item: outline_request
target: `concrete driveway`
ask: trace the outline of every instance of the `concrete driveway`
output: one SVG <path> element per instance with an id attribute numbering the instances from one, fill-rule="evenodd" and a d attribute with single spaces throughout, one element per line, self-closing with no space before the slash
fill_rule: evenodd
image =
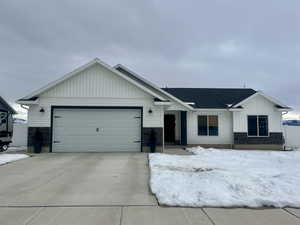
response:
<path id="1" fill-rule="evenodd" d="M 149 172 L 147 162 L 147 154 L 137 153 L 78 153 L 74 154 L 70 153 L 52 153 L 48 154 L 42 154 L 2 166 L 0 170 L 1 183 L 0 188 L 0 206 L 98 206 L 141 205 L 145 206 L 158 205 L 155 197 L 150 193 L 148 184 L 149 178 Z"/>
<path id="2" fill-rule="evenodd" d="M 0 166 L 0 224 L 11 225 L 38 225 L 42 224 L 55 225 L 59 224 L 70 225 L 100 225 L 104 224 L 115 225 L 180 225 L 184 224 L 197 225 L 289 225 L 300 225 L 300 209 L 233 209 L 211 208 L 190 208 L 162 207 L 158 206 L 156 200 L 149 190 L 148 186 L 149 174 L 147 162 L 147 155 L 142 153 L 94 153 L 58 154 L 52 153 L 38 155 L 34 157 L 21 160 L 8 164 Z"/>

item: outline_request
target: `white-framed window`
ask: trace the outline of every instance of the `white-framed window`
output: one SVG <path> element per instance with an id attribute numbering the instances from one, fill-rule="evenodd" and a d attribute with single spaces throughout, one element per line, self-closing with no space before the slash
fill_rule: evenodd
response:
<path id="1" fill-rule="evenodd" d="M 198 118 L 198 136 L 218 136 L 219 134 L 218 116 L 216 115 L 199 115 Z"/>
<path id="2" fill-rule="evenodd" d="M 269 136 L 269 129 L 268 116 L 266 115 L 248 115 L 248 136 L 257 136 L 262 137 Z"/>

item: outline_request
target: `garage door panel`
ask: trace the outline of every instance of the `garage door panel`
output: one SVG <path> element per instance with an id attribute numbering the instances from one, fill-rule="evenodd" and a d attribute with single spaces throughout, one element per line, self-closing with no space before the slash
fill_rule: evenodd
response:
<path id="1" fill-rule="evenodd" d="M 102 146 L 94 145 L 79 145 L 74 148 L 74 146 L 72 145 L 66 145 L 56 146 L 56 151 L 54 152 L 90 152 L 88 151 L 94 152 L 125 152 L 125 151 L 129 152 L 133 152 L 132 148 L 140 148 L 140 145 L 136 144 L 136 146 L 128 145 L 123 145 L 116 147 L 111 146 L 106 147 L 105 151 L 103 150 Z"/>
<path id="2" fill-rule="evenodd" d="M 122 117 L 127 117 L 129 118 L 133 116 L 140 116 L 140 114 L 139 109 L 67 109 L 68 113 L 68 116 L 72 118 L 86 118 L 86 116 L 98 117 L 93 113 L 96 111 L 102 110 L 103 111 L 110 111 L 110 114 L 102 114 L 102 117 L 105 118 L 111 118 L 110 115 L 121 115 L 119 114 L 120 112 L 118 111 L 122 111 Z M 58 109 L 56 109 L 55 116 L 65 116 L 65 110 Z M 78 114 L 78 112 L 82 112 L 85 111 L 85 114 Z M 136 110 L 136 112 L 133 112 L 133 110 Z M 114 110 L 116 111 L 111 111 Z M 71 111 L 72 110 L 74 111 Z"/>
<path id="3" fill-rule="evenodd" d="M 130 152 L 134 151 L 136 152 L 140 151 L 141 143 L 136 141 L 141 141 L 141 109 L 54 109 L 53 114 L 53 138 L 52 151 L 57 152 L 123 152 L 127 151 Z"/>
<path id="4" fill-rule="evenodd" d="M 119 147 L 109 147 L 104 150 L 106 151 L 103 151 L 103 149 L 101 147 L 93 145 L 89 145 L 85 146 L 85 145 L 80 146 L 80 145 L 75 148 L 73 147 L 75 146 L 69 145 L 57 146 L 56 149 L 58 149 L 54 152 L 133 152 L 132 149 L 135 148 L 140 148 L 140 145 L 137 144 L 136 147 L 131 146 L 133 145 L 127 145 L 129 146 L 124 145 Z"/>
<path id="5" fill-rule="evenodd" d="M 95 143 L 95 145 L 99 145 L 99 142 L 101 142 L 101 144 L 108 144 L 113 145 L 113 143 L 107 138 L 97 139 L 100 141 L 94 142 L 95 138 L 90 136 L 81 136 L 83 137 L 76 136 L 78 137 L 74 136 L 78 139 L 75 143 L 73 137 L 64 137 L 64 139 L 62 140 L 56 140 L 57 143 L 66 144 L 71 144 L 76 143 L 77 145 L 82 143 L 83 144 L 87 145 L 93 143 Z M 139 141 L 138 138 L 135 138 L 129 139 L 126 137 L 114 137 L 119 140 L 118 141 L 119 145 L 122 144 L 127 144 L 129 145 L 138 141 Z M 60 138 L 55 138 L 58 139 Z"/>
<path id="6" fill-rule="evenodd" d="M 96 132 L 96 128 L 92 130 L 88 129 L 82 129 L 79 131 L 74 130 L 68 131 L 67 131 L 63 128 L 61 129 L 56 129 L 56 132 L 59 133 L 65 133 L 64 137 L 66 138 L 70 137 L 71 138 L 75 136 L 78 137 L 88 136 L 92 137 L 96 137 L 100 139 L 103 138 L 112 137 L 112 136 L 116 138 L 117 137 L 126 137 L 130 136 L 135 137 L 140 137 L 140 135 L 138 134 L 140 131 L 140 129 L 132 129 L 128 128 L 124 129 L 107 129 L 101 130 L 101 128 L 100 127 L 99 132 Z M 120 134 L 120 132 L 122 132 L 125 134 Z M 61 139 L 60 137 L 55 138 L 58 139 L 56 138 Z"/>
<path id="7" fill-rule="evenodd" d="M 95 119 L 91 121 L 87 121 L 81 120 L 83 121 L 77 121 L 80 119 L 76 118 L 73 120 L 77 120 L 75 125 L 73 121 L 62 121 L 66 118 L 59 118 L 60 121 L 57 121 L 57 127 L 63 127 L 66 125 L 73 126 L 75 127 L 80 125 L 84 125 L 83 129 L 84 128 L 89 128 L 104 127 L 104 126 L 107 128 L 122 128 L 122 126 L 124 126 L 123 128 L 132 127 L 136 127 L 135 121 L 138 119 L 131 119 L 121 118 L 123 120 L 116 120 L 114 120 L 112 124 L 112 121 L 105 121 L 100 123 L 94 120 L 97 118 L 93 118 Z M 125 119 L 128 121 L 121 121 L 124 120 L 125 120 Z M 67 119 L 71 119 L 73 118 L 69 118 Z M 107 119 L 105 118 L 104 118 L 102 119 Z"/>

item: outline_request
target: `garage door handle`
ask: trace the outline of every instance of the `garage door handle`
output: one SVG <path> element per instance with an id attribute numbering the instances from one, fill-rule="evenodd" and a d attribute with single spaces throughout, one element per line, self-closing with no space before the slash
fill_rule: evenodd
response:
<path id="1" fill-rule="evenodd" d="M 137 117 L 133 117 L 136 118 L 142 118 L 139 116 L 135 116 Z"/>
<path id="2" fill-rule="evenodd" d="M 52 143 L 60 143 L 60 141 L 55 141 Z"/>
<path id="3" fill-rule="evenodd" d="M 134 143 L 141 143 L 141 141 L 134 141 Z"/>

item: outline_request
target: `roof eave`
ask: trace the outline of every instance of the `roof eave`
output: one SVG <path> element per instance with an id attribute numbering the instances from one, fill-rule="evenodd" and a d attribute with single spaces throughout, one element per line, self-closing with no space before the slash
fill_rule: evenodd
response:
<path id="1" fill-rule="evenodd" d="M 193 111 L 228 111 L 228 109 L 226 108 L 194 108 Z"/>
<path id="2" fill-rule="evenodd" d="M 276 108 L 277 111 L 284 112 L 288 112 L 293 111 L 293 108 L 288 107 L 286 108 Z"/>
<path id="3" fill-rule="evenodd" d="M 231 111 L 243 111 L 245 109 L 243 108 L 231 108 L 227 110 Z"/>
<path id="4" fill-rule="evenodd" d="M 15 102 L 19 104 L 22 105 L 32 105 L 40 103 L 39 102 L 39 98 L 35 99 L 37 100 L 32 100 L 20 99 Z"/>

